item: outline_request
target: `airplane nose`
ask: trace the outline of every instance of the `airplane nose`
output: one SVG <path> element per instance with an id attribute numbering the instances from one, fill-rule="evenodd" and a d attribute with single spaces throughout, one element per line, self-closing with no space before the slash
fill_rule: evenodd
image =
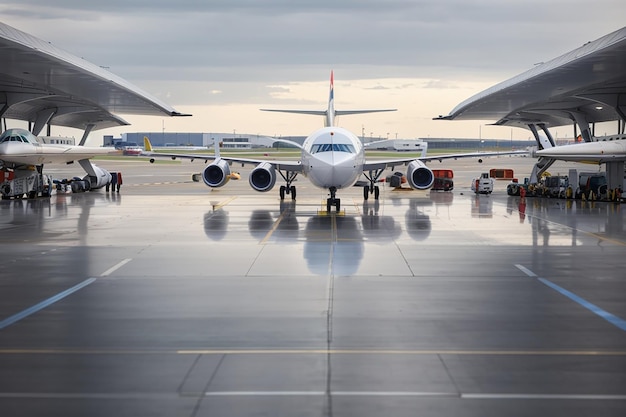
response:
<path id="1" fill-rule="evenodd" d="M 315 157 L 315 166 L 313 169 L 316 180 L 317 179 L 316 183 L 325 188 L 332 186 L 338 188 L 344 188 L 351 185 L 360 173 L 356 173 L 355 168 L 355 163 L 354 158 L 349 155 L 334 155 L 329 153 Z"/>

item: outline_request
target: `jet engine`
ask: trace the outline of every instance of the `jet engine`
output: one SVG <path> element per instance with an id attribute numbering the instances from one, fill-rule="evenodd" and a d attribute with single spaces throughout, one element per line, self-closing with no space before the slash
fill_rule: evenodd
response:
<path id="1" fill-rule="evenodd" d="M 88 189 L 98 189 L 110 184 L 112 179 L 111 173 L 102 168 L 96 166 L 92 164 L 92 173 L 96 175 L 87 174 L 83 179 L 87 184 Z"/>
<path id="2" fill-rule="evenodd" d="M 407 173 L 407 180 L 412 188 L 420 190 L 426 190 L 431 188 L 434 182 L 434 174 L 422 161 L 418 160 L 414 160 L 408 164 Z"/>
<path id="3" fill-rule="evenodd" d="M 257 191 L 264 192 L 271 190 L 275 184 L 276 178 L 275 170 L 272 164 L 267 162 L 262 162 L 256 167 L 252 170 L 249 176 L 249 182 L 252 188 Z"/>
<path id="4" fill-rule="evenodd" d="M 205 184 L 210 187 L 220 187 L 224 185 L 229 181 L 230 177 L 230 167 L 228 164 L 228 162 L 222 159 L 218 159 L 206 167 L 203 172 L 202 177 Z"/>

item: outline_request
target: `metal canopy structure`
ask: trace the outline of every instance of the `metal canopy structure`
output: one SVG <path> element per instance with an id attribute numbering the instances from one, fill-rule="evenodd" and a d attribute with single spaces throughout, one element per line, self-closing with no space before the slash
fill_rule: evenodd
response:
<path id="1" fill-rule="evenodd" d="M 94 130 L 130 124 L 115 114 L 128 114 L 166 116 L 186 116 L 125 80 L 98 66 L 86 61 L 33 36 L 0 22 L 0 108 L 0 117 L 10 119 L 26 121 L 31 124 L 33 133 L 38 134 L 47 124 L 82 129 L 87 133 Z"/>
<path id="2" fill-rule="evenodd" d="M 600 122 L 621 120 L 622 131 L 626 117 L 626 26 L 599 39 L 545 63 L 539 65 L 517 76 L 496 85 L 462 102 L 451 111 L 449 115 L 436 117 L 435 120 L 497 120 L 494 125 L 503 125 L 527 128 L 531 125 L 559 126 L 576 123 L 583 129 L 590 124 Z"/>

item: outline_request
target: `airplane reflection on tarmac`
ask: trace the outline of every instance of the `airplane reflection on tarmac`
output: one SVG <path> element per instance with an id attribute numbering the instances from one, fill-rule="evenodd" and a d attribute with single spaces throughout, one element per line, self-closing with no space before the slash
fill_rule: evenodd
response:
<path id="1" fill-rule="evenodd" d="M 571 241 L 571 246 L 578 246 L 578 236 L 580 232 L 597 236 L 601 239 L 611 238 L 620 241 L 626 241 L 626 236 L 621 205 L 613 203 L 543 198 L 531 198 L 515 196 L 509 196 L 507 200 L 507 213 L 511 214 L 517 211 L 520 223 L 529 223 L 531 227 L 533 240 L 533 246 L 548 246 L 550 242 L 550 237 L 568 237 Z"/>
<path id="2" fill-rule="evenodd" d="M 98 204 L 106 204 L 113 203 L 121 205 L 121 195 L 114 193 L 109 194 L 94 192 L 90 193 L 55 194 L 49 198 L 23 199 L 0 200 L 0 230 L 12 227 L 20 227 L 20 236 L 28 236 L 28 239 L 34 239 L 45 242 L 45 237 L 52 238 L 64 233 L 53 233 L 47 226 L 47 221 L 57 221 L 61 218 L 67 218 L 74 215 L 69 213 L 69 207 L 79 207 L 78 220 L 75 230 L 81 238 L 89 233 L 88 223 L 90 216 L 91 208 Z M 70 229 L 66 233 L 75 232 Z"/>
<path id="3" fill-rule="evenodd" d="M 262 242 L 270 241 L 278 243 L 294 242 L 300 240 L 304 241 L 303 256 L 311 273 L 321 275 L 332 273 L 336 275 L 350 275 L 356 273 L 363 257 L 365 241 L 372 237 L 377 243 L 393 241 L 402 235 L 403 229 L 392 216 L 379 214 L 380 202 L 363 202 L 361 215 L 349 216 L 296 214 L 295 202 L 282 202 L 280 208 L 280 213 L 270 210 L 253 210 L 248 221 L 248 229 L 251 236 Z M 420 203 L 414 200 L 410 200 L 408 209 L 405 214 L 405 231 L 411 239 L 420 241 L 428 238 L 431 230 L 431 222 L 429 216 L 420 211 Z M 224 239 L 228 233 L 229 213 L 223 208 L 215 211 L 209 211 L 204 216 L 204 229 L 208 238 L 216 241 Z M 300 227 L 298 216 L 308 218 L 304 227 Z M 431 201 L 425 203 L 431 205 Z"/>

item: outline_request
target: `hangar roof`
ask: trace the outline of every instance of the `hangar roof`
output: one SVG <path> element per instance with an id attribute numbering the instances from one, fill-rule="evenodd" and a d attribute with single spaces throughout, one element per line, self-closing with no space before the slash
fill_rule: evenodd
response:
<path id="1" fill-rule="evenodd" d="M 541 64 L 521 74 L 493 86 L 460 103 L 446 116 L 439 116 L 434 120 L 497 120 L 494 124 L 524 127 L 531 123 L 545 123 L 548 127 L 570 124 L 574 121 L 576 116 L 581 116 L 589 123 L 626 119 L 626 26 L 552 60 Z"/>
<path id="2" fill-rule="evenodd" d="M 40 128 L 47 124 L 91 130 L 130 124 L 115 114 L 129 114 L 166 116 L 182 116 L 175 109 L 123 79 L 100 67 L 58 48 L 47 42 L 0 22 L 0 105 L 5 107 L 1 117 L 31 122 Z"/>

